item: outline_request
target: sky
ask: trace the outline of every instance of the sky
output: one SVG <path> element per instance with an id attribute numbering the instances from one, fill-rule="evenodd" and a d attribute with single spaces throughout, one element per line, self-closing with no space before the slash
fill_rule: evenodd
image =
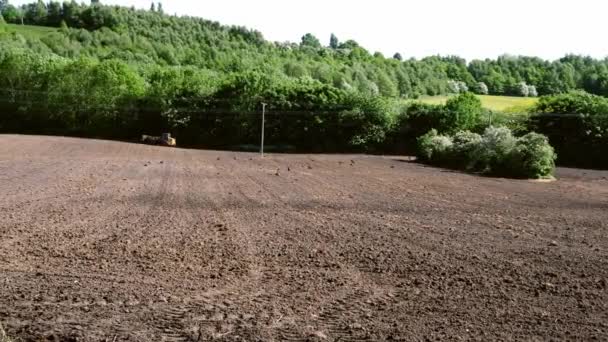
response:
<path id="1" fill-rule="evenodd" d="M 192 0 L 171 0 L 163 2 L 165 12 L 171 14 L 198 16 L 225 24 L 244 26 L 261 31 L 267 40 L 299 42 L 304 34 L 310 32 L 319 38 L 324 45 L 328 45 L 330 33 L 335 33 L 341 42 L 352 38 L 371 52 L 379 51 L 388 57 L 399 51 L 405 58 L 414 57 L 419 58 L 431 55 L 457 55 L 468 59 L 495 58 L 502 54 L 536 56 L 551 60 L 559 58 L 568 53 L 582 54 L 600 58 L 608 57 L 608 45 L 606 41 L 608 30 L 608 22 L 605 18 L 608 8 L 607 0 L 389 0 L 360 1 L 336 0 L 308 0 L 304 1 L 286 0 L 218 0 L 214 1 Z M 101 0 L 101 3 L 150 8 L 151 0 Z M 13 4 L 29 3 L 34 0 L 9 0 Z"/>

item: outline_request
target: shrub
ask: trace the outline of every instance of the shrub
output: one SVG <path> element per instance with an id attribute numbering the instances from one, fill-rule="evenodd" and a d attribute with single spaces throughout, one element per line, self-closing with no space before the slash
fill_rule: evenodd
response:
<path id="1" fill-rule="evenodd" d="M 454 97 L 450 98 L 445 105 L 439 105 L 427 104 L 419 102 L 413 102 L 399 108 L 399 112 L 392 130 L 388 136 L 387 145 L 398 149 L 394 151 L 412 153 L 412 147 L 417 147 L 417 138 L 434 128 L 438 134 L 443 134 L 448 133 L 452 134 L 463 130 L 467 130 L 477 132 L 482 132 L 491 122 L 489 112 L 482 108 L 480 100 L 474 94 L 467 92 Z"/>
<path id="2" fill-rule="evenodd" d="M 346 105 L 352 109 L 340 112 L 339 117 L 342 135 L 344 140 L 347 141 L 351 148 L 367 150 L 372 150 L 386 139 L 386 133 L 390 131 L 394 123 L 395 116 L 395 109 L 392 102 L 384 98 L 376 97 L 354 96 L 346 101 Z"/>
<path id="3" fill-rule="evenodd" d="M 564 94 L 541 97 L 535 109 L 536 114 L 531 117 L 528 123 L 529 129 L 546 135 L 559 156 L 558 163 L 580 167 L 603 168 L 608 168 L 608 155 L 605 151 L 605 147 L 608 146 L 608 98 L 594 95 L 579 91 Z"/>
<path id="4" fill-rule="evenodd" d="M 511 111 L 513 112 L 488 112 L 487 111 L 485 121 L 487 125 L 488 122 L 490 126 L 503 126 L 508 128 L 515 134 L 524 134 L 529 132 L 528 126 L 529 120 L 530 115 L 527 114 L 528 108 L 522 107 L 518 108 L 516 107 L 512 107 L 507 110 Z"/>
<path id="5" fill-rule="evenodd" d="M 418 156 L 423 160 L 435 164 L 442 164 L 446 162 L 449 157 L 453 143 L 450 137 L 438 134 L 436 130 L 433 129 L 418 139 L 418 149 L 419 153 Z"/>
<path id="6" fill-rule="evenodd" d="M 487 95 L 489 94 L 489 90 L 487 85 L 483 82 L 478 82 L 477 86 L 477 90 L 478 94 L 483 95 Z"/>
<path id="7" fill-rule="evenodd" d="M 443 166 L 495 175 L 529 178 L 538 178 L 551 176 L 554 170 L 556 155 L 547 138 L 541 134 L 531 133 L 517 139 L 507 127 L 490 127 L 481 135 L 467 131 L 459 131 L 452 137 L 438 134 L 437 130 L 432 130 L 418 139 L 418 156 L 421 161 L 436 165 Z"/>
<path id="8" fill-rule="evenodd" d="M 483 111 L 481 100 L 472 93 L 466 92 L 450 99 L 446 102 L 445 107 L 447 114 L 444 118 L 442 125 L 448 131 L 455 132 L 459 130 L 469 130 L 477 126 L 480 121 Z"/>
<path id="9" fill-rule="evenodd" d="M 496 173 L 507 168 L 508 157 L 515 146 L 517 141 L 508 128 L 504 127 L 488 127 L 485 131 L 482 137 L 478 150 L 475 152 L 479 161 L 478 165 L 482 168 L 479 171 L 486 173 Z"/>
<path id="10" fill-rule="evenodd" d="M 417 156 L 421 161 L 430 162 L 433 154 L 433 145 L 432 140 L 438 136 L 437 130 L 433 129 L 418 138 L 418 143 Z"/>
<path id="11" fill-rule="evenodd" d="M 554 170 L 556 155 L 553 148 L 549 143 L 547 137 L 536 133 L 530 133 L 518 139 L 516 145 L 511 154 L 510 163 L 513 169 L 514 174 L 521 177 L 534 178 L 541 178 L 551 176 Z"/>
<path id="12" fill-rule="evenodd" d="M 454 166 L 468 170 L 475 169 L 477 163 L 479 159 L 478 154 L 482 141 L 482 137 L 478 134 L 467 131 L 458 131 L 452 139 L 453 143 L 452 151 Z"/>

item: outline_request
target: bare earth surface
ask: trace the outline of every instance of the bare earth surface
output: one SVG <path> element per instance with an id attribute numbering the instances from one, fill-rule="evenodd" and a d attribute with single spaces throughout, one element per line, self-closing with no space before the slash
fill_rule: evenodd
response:
<path id="1" fill-rule="evenodd" d="M 608 171 L 558 169 L 557 182 L 547 183 L 479 177 L 424 166 L 394 157 L 327 155 L 270 155 L 261 160 L 256 154 L 175 149 L 116 142 L 50 137 L 0 135 L 0 321 L 11 336 L 24 340 L 87 341 L 255 341 L 502 340 L 525 341 L 564 340 L 608 340 Z"/>

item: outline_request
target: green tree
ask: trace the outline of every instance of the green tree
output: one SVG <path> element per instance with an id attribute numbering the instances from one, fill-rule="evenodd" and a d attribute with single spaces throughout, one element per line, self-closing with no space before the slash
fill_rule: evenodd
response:
<path id="1" fill-rule="evenodd" d="M 157 12 L 161 14 L 164 14 L 163 6 L 161 2 L 158 2 L 157 7 Z"/>
<path id="2" fill-rule="evenodd" d="M 515 87 L 515 91 L 514 91 L 516 95 L 526 97 L 529 95 L 529 91 L 528 86 L 525 82 L 519 82 Z"/>
<path id="3" fill-rule="evenodd" d="M 45 24 L 52 26 L 56 26 L 54 27 L 60 26 L 61 21 L 63 20 L 62 15 L 62 7 L 60 3 L 56 1 L 52 1 L 48 3 L 48 16 L 47 23 Z"/>
<path id="4" fill-rule="evenodd" d="M 42 0 L 38 0 L 36 3 L 32 3 L 27 5 L 25 15 L 25 21 L 30 24 L 41 25 L 46 25 L 47 21 L 48 12 L 46 6 Z"/>
<path id="5" fill-rule="evenodd" d="M 378 87 L 379 92 L 382 96 L 389 97 L 395 97 L 399 95 L 399 91 L 397 86 L 393 80 L 388 76 L 386 72 L 382 71 L 378 71 L 376 83 Z"/>
<path id="6" fill-rule="evenodd" d="M 351 39 L 352 40 L 348 40 L 345 42 L 340 44 L 339 47 L 345 49 L 354 49 L 360 47 L 360 46 L 356 41 Z"/>
<path id="7" fill-rule="evenodd" d="M 2 11 L 2 14 L 6 22 L 11 23 L 21 23 L 21 13 L 19 9 L 14 6 L 10 4 L 7 4 Z"/>
<path id="8" fill-rule="evenodd" d="M 82 8 L 80 6 L 77 2 L 73 0 L 71 1 L 66 1 L 62 3 L 62 7 L 63 19 L 72 27 L 83 27 L 81 16 L 82 12 Z"/>
<path id="9" fill-rule="evenodd" d="M 330 37 L 330 42 L 329 44 L 330 48 L 335 50 L 336 49 L 339 47 L 339 41 L 336 35 L 332 33 Z"/>
<path id="10" fill-rule="evenodd" d="M 286 63 L 284 70 L 285 74 L 291 77 L 300 78 L 308 75 L 308 73 L 305 67 L 300 63 L 290 61 L 290 62 Z"/>
<path id="11" fill-rule="evenodd" d="M 156 11 L 156 7 L 154 2 L 152 2 L 151 5 L 150 10 L 151 12 L 155 12 Z"/>
<path id="12" fill-rule="evenodd" d="M 321 44 L 319 40 L 315 36 L 310 33 L 307 33 L 302 37 L 301 42 L 301 46 L 305 47 L 320 48 Z"/>
<path id="13" fill-rule="evenodd" d="M 101 132 L 107 135 L 121 135 L 120 129 L 128 128 L 134 118 L 131 113 L 134 100 L 143 95 L 145 90 L 144 80 L 130 67 L 125 63 L 114 60 L 108 60 L 100 63 L 89 59 L 80 59 L 69 64 L 65 67 L 57 70 L 50 87 L 55 90 L 51 93 L 50 106 L 63 115 L 71 117 L 70 124 L 70 129 L 88 132 Z"/>
<path id="14" fill-rule="evenodd" d="M 479 123 L 483 110 L 481 102 L 472 92 L 467 92 L 451 98 L 446 103 L 445 107 L 447 111 L 447 115 L 443 124 L 449 131 L 466 130 L 474 129 Z"/>

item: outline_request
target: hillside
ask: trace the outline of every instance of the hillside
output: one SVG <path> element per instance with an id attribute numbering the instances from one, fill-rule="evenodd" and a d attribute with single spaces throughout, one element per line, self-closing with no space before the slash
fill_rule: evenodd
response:
<path id="1" fill-rule="evenodd" d="M 3 35 L 0 40 L 3 51 L 22 49 L 44 55 L 56 55 L 69 58 L 92 57 L 102 60 L 118 59 L 134 66 L 153 64 L 164 66 L 190 66 L 222 73 L 238 73 L 250 70 L 257 70 L 280 77 L 296 78 L 307 77 L 338 88 L 385 96 L 414 98 L 421 95 L 432 96 L 454 91 L 454 84 L 460 83 L 470 90 L 497 95 L 521 95 L 528 92 L 524 84 L 542 95 L 578 89 L 601 95 L 608 95 L 608 62 L 580 56 L 567 56 L 557 61 L 551 62 L 533 57 L 502 56 L 495 60 L 476 60 L 469 63 L 458 57 L 430 57 L 419 60 L 402 60 L 400 53 L 390 58 L 368 51 L 353 40 L 340 41 L 338 37 L 326 37 L 328 45 L 316 37 L 303 33 L 302 41 L 297 43 L 282 43 L 266 41 L 260 32 L 242 27 L 230 26 L 198 18 L 168 16 L 159 11 L 136 10 L 122 7 L 51 2 L 47 4 L 41 2 L 27 5 L 20 8 L 25 24 L 58 28 L 65 23 L 63 30 L 53 32 L 31 28 L 15 30 L 20 35 Z M 14 7 L 9 5 L 1 11 L 7 22 L 21 23 L 21 17 L 16 16 Z M 15 31 L 14 26 L 10 26 L 8 31 Z"/>
<path id="2" fill-rule="evenodd" d="M 12 33 L 16 33 L 24 37 L 32 39 L 39 39 L 45 36 L 58 31 L 58 29 L 53 27 L 39 26 L 32 25 L 10 24 L 6 24 L 6 28 L 5 32 Z"/>

